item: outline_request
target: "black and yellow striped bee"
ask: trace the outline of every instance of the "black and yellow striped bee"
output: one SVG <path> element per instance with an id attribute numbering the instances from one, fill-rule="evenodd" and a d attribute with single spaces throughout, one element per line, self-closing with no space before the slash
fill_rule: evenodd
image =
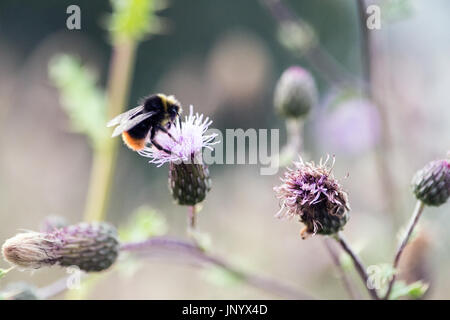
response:
<path id="1" fill-rule="evenodd" d="M 144 149 L 147 141 L 157 148 L 170 154 L 170 151 L 166 150 L 154 140 L 155 136 L 158 131 L 162 131 L 168 135 L 173 139 L 168 130 L 182 112 L 181 105 L 173 95 L 167 96 L 163 94 L 156 94 L 145 98 L 142 104 L 128 111 L 117 116 L 106 124 L 109 127 L 117 125 L 111 137 L 115 137 L 121 134 L 124 142 L 128 147 L 134 151 L 139 151 Z"/>

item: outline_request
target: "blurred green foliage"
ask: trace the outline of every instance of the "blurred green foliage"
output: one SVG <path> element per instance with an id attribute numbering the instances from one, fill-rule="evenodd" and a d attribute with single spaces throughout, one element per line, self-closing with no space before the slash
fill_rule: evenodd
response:
<path id="1" fill-rule="evenodd" d="M 408 285 L 403 281 L 396 281 L 394 285 L 391 293 L 389 299 L 394 300 L 404 297 L 408 297 L 414 299 L 419 299 L 425 294 L 429 287 L 429 285 L 420 281 L 415 282 Z"/>
<path id="2" fill-rule="evenodd" d="M 318 40 L 313 28 L 308 24 L 303 22 L 302 24 L 292 21 L 284 22 L 279 26 L 278 31 L 278 37 L 281 44 L 287 49 L 297 56 L 301 56 L 318 43 Z"/>
<path id="3" fill-rule="evenodd" d="M 381 16 L 383 20 L 388 23 L 393 22 L 400 21 L 409 18 L 413 15 L 414 11 L 413 6 L 410 0 L 383 0 L 380 4 L 382 14 Z"/>
<path id="4" fill-rule="evenodd" d="M 147 206 L 143 206 L 135 210 L 127 224 L 119 228 L 119 234 L 121 241 L 128 242 L 141 241 L 153 236 L 158 236 L 162 235 L 166 233 L 168 228 L 167 223 L 165 219 L 160 213 L 155 210 Z"/>
<path id="5" fill-rule="evenodd" d="M 162 0 L 111 0 L 113 11 L 108 21 L 108 28 L 114 40 L 119 41 L 124 39 L 128 39 L 136 41 L 140 41 L 148 34 L 153 34 L 161 32 L 163 27 L 163 20 L 159 17 L 155 15 L 155 11 L 165 8 L 166 2 Z"/>
<path id="6" fill-rule="evenodd" d="M 60 91 L 61 104 L 68 115 L 70 119 L 72 129 L 79 133 L 85 134 L 89 139 L 94 148 L 99 148 L 108 137 L 108 131 L 105 126 L 106 121 L 105 108 L 105 93 L 101 89 L 97 87 L 98 78 L 95 72 L 86 66 L 83 66 L 79 59 L 71 55 L 63 54 L 52 58 L 49 64 L 49 75 L 52 82 Z"/>
<path id="7" fill-rule="evenodd" d="M 204 270 L 203 277 L 210 283 L 214 285 L 219 287 L 223 287 L 227 286 L 228 287 L 233 286 L 240 283 L 242 279 L 237 274 L 233 273 L 226 269 L 217 266 L 213 266 Z"/>
<path id="8" fill-rule="evenodd" d="M 1 269 L 0 270 L 0 279 L 4 277 L 6 275 L 9 270 Z"/>

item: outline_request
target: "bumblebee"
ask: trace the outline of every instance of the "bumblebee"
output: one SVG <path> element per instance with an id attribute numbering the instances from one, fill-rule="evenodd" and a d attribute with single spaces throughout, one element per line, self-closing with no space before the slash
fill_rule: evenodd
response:
<path id="1" fill-rule="evenodd" d="M 143 149 L 148 141 L 159 150 L 164 151 L 169 154 L 171 153 L 154 140 L 155 136 L 158 131 L 162 131 L 171 138 L 174 139 L 168 130 L 182 112 L 181 105 L 173 95 L 167 96 L 163 94 L 156 94 L 148 97 L 139 106 L 117 116 L 106 124 L 109 128 L 117 125 L 111 137 L 115 137 L 121 135 L 124 142 L 132 151 L 139 151 Z"/>

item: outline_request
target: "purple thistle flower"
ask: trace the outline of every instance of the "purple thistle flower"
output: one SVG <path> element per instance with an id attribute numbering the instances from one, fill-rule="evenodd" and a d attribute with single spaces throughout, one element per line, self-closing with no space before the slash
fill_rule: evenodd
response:
<path id="1" fill-rule="evenodd" d="M 155 139 L 162 147 L 171 152 L 169 154 L 150 145 L 138 152 L 142 156 L 150 158 L 150 163 L 154 163 L 161 167 L 166 162 L 175 163 L 202 163 L 201 154 L 203 148 L 213 149 L 211 146 L 220 142 L 215 140 L 217 134 L 205 134 L 212 122 L 209 118 L 197 113 L 194 115 L 192 106 L 191 105 L 189 115 L 184 118 L 186 119 L 182 122 L 178 119 L 168 130 L 174 139 L 163 132 L 159 132 Z"/>
<path id="2" fill-rule="evenodd" d="M 281 208 L 275 216 L 280 218 L 284 217 L 291 218 L 297 216 L 305 224 L 305 228 L 301 232 L 302 238 L 306 238 L 308 234 L 319 234 L 328 235 L 333 234 L 341 230 L 349 218 L 348 211 L 350 209 L 347 195 L 339 183 L 334 177 L 331 172 L 334 164 L 334 158 L 332 168 L 326 167 L 329 157 L 324 161 L 321 160 L 318 166 L 311 162 L 305 162 L 300 158 L 299 162 L 294 162 L 295 169 L 288 168 L 281 179 L 282 185 L 273 188 L 277 197 L 280 201 Z"/>
<path id="3" fill-rule="evenodd" d="M 81 223 L 57 229 L 51 232 L 32 232 L 20 233 L 9 239 L 3 244 L 2 249 L 3 257 L 12 264 L 25 269 L 35 269 L 45 266 L 50 266 L 56 264 L 67 267 L 70 266 L 78 266 L 80 269 L 88 272 L 93 271 L 101 271 L 110 267 L 118 257 L 119 245 L 115 228 L 107 223 Z"/>

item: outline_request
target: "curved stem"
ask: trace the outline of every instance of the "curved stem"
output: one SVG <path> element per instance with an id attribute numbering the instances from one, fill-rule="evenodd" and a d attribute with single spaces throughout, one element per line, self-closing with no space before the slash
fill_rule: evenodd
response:
<path id="1" fill-rule="evenodd" d="M 394 270 L 396 270 L 399 264 L 401 256 L 404 250 L 407 245 L 412 234 L 420 218 L 423 211 L 425 205 L 422 201 L 418 200 L 413 213 L 404 237 L 399 246 L 396 253 L 393 264 Z M 396 280 L 396 274 L 394 274 L 389 284 L 388 289 L 383 299 L 388 299 L 392 291 L 393 286 Z"/>
<path id="2" fill-rule="evenodd" d="M 362 299 L 361 298 L 358 291 L 355 289 L 351 279 L 350 279 L 342 266 L 341 262 L 339 261 L 339 257 L 335 250 L 335 249 L 326 237 L 323 241 L 324 241 L 325 246 L 327 249 L 334 264 L 335 264 L 339 271 L 343 284 L 347 291 L 351 299 L 356 300 Z"/>
<path id="3" fill-rule="evenodd" d="M 236 268 L 223 259 L 205 252 L 195 244 L 176 239 L 164 237 L 154 237 L 144 241 L 132 243 L 126 243 L 121 246 L 121 251 L 144 253 L 151 250 L 160 249 L 170 252 L 181 253 L 187 254 L 199 261 L 219 267 L 229 272 L 242 281 L 252 286 L 260 289 L 286 298 L 295 299 L 313 299 L 311 296 L 298 291 L 282 284 L 275 280 L 247 273 Z"/>
<path id="4" fill-rule="evenodd" d="M 347 242 L 339 232 L 335 236 L 336 241 L 340 244 L 343 250 L 349 255 L 352 260 L 355 267 L 355 268 L 362 279 L 372 299 L 379 300 L 378 294 L 377 294 L 376 290 L 367 286 L 369 277 L 363 264 L 357 255 L 349 245 Z"/>

